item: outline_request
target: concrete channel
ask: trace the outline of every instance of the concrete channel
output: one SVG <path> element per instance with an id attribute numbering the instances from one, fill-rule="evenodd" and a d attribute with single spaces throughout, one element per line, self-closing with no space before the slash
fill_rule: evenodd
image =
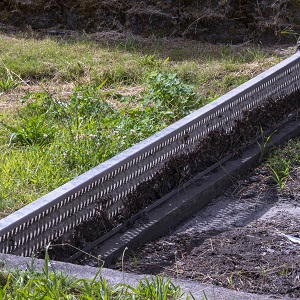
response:
<path id="1" fill-rule="evenodd" d="M 241 177 L 248 172 L 248 170 L 258 164 L 262 153 L 262 145 L 264 141 L 257 141 L 243 151 L 239 157 L 229 160 L 201 178 L 196 177 L 175 194 L 173 193 L 165 202 L 151 210 L 145 210 L 144 213 L 147 217 L 142 225 L 138 227 L 132 227 L 117 233 L 107 240 L 94 248 L 89 250 L 94 255 L 99 255 L 109 266 L 109 261 L 123 253 L 125 247 L 132 249 L 167 233 L 186 219 L 191 216 L 191 212 L 195 213 L 201 211 L 209 203 L 224 192 L 236 179 Z M 260 300 L 267 299 L 293 299 L 288 297 L 279 297 L 275 295 L 260 295 L 236 291 L 197 282 L 178 280 L 174 278 L 173 282 L 181 286 L 182 290 L 187 293 L 191 293 L 197 299 L 223 299 Z M 300 135 L 300 121 L 294 115 L 289 121 L 275 131 L 272 135 L 269 141 L 263 150 L 266 153 L 274 147 L 278 146 L 288 140 L 296 137 Z M 62 262 L 55 261 L 51 261 L 50 266 L 53 270 L 60 271 L 78 278 L 94 278 L 99 270 L 97 267 L 85 266 Z M 0 267 L 3 269 L 13 269 L 17 268 L 23 270 L 33 263 L 37 270 L 42 270 L 44 265 L 44 261 L 40 259 L 35 259 L 7 254 L 0 254 Z M 108 283 L 113 284 L 122 282 L 135 286 L 138 280 L 150 275 L 147 274 L 139 275 L 112 270 L 108 268 L 101 268 L 100 276 L 107 278 Z"/>
<path id="2" fill-rule="evenodd" d="M 196 176 L 179 189 L 166 196 L 163 203 L 153 208 L 151 206 L 138 213 L 141 217 L 141 222 L 128 226 L 117 232 L 108 239 L 104 241 L 100 239 L 98 244 L 96 241 L 69 259 L 69 261 L 75 260 L 86 252 L 100 258 L 104 261 L 105 266 L 109 266 L 110 261 L 121 255 L 125 248 L 134 249 L 163 235 L 167 234 L 180 224 L 210 203 L 214 199 L 223 194 L 225 190 L 231 186 L 237 179 L 247 173 L 249 169 L 258 164 L 263 152 L 266 153 L 274 147 L 279 145 L 292 138 L 300 135 L 300 120 L 294 118 L 272 133 L 271 137 L 267 144 L 263 146 L 264 141 L 257 141 L 244 150 L 242 154 L 235 158 L 230 159 L 203 176 Z"/>

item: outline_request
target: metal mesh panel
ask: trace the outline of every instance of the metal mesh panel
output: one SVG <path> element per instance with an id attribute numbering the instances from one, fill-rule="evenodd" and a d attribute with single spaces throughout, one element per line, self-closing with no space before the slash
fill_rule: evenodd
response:
<path id="1" fill-rule="evenodd" d="M 161 169 L 167 160 L 176 155 L 186 153 L 192 150 L 199 141 L 217 128 L 224 128 L 228 133 L 233 127 L 236 120 L 241 119 L 244 111 L 253 109 L 272 99 L 286 96 L 300 89 L 300 54 L 297 53 L 284 61 L 237 88 L 145 140 L 137 144 L 87 172 L 79 176 L 62 186 L 0 221 L 0 252 L 27 255 L 46 245 L 52 240 L 69 231 L 81 223 L 95 215 L 95 202 L 100 203 L 101 209 L 101 199 L 106 199 L 110 219 L 117 214 L 122 206 L 121 199 L 134 190 L 141 182 L 151 179 L 157 171 Z"/>

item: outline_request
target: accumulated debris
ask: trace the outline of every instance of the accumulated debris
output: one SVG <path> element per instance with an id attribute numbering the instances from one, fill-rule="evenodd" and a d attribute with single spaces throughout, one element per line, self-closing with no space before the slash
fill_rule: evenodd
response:
<path id="1" fill-rule="evenodd" d="M 63 260 L 85 246 L 89 243 L 97 239 L 115 227 L 125 222 L 145 207 L 159 199 L 197 174 L 220 160 L 230 154 L 238 155 L 242 148 L 259 135 L 269 129 L 292 113 L 300 110 L 300 92 L 299 90 L 287 96 L 276 99 L 271 99 L 263 105 L 252 110 L 245 111 L 240 119 L 235 121 L 235 124 L 230 132 L 226 132 L 223 128 L 219 128 L 211 132 L 205 137 L 198 142 L 193 151 L 171 157 L 159 171 L 149 180 L 140 183 L 134 191 L 126 195 L 121 201 L 123 205 L 116 215 L 110 218 L 108 212 L 108 205 L 110 198 L 100 199 L 96 206 L 97 215 L 80 225 L 65 236 L 52 243 L 55 244 L 64 244 L 64 246 L 56 246 L 51 249 L 51 258 L 59 260 Z"/>
<path id="2" fill-rule="evenodd" d="M 286 188 L 282 190 L 270 181 L 268 168 L 263 165 L 255 168 L 246 176 L 239 180 L 218 198 L 214 200 L 185 223 L 176 228 L 170 233 L 136 249 L 129 249 L 124 256 L 116 258 L 110 268 L 141 274 L 162 275 L 184 280 L 190 280 L 240 291 L 266 295 L 265 299 L 282 299 L 288 297 L 300 299 L 300 258 L 299 254 L 300 246 L 300 193 L 299 189 L 300 177 L 298 172 L 292 172 L 286 183 Z M 292 167 L 299 170 L 298 163 Z"/>
<path id="3" fill-rule="evenodd" d="M 132 272 L 140 274 L 161 274 L 175 278 L 191 280 L 246 292 L 269 294 L 285 295 L 299 299 L 300 295 L 300 268 L 299 249 L 300 245 L 291 241 L 276 231 L 293 232 L 294 240 L 300 229 L 299 217 L 295 217 L 288 214 L 279 213 L 271 219 L 262 221 L 255 221 L 246 226 L 223 231 L 212 231 L 201 232 L 195 231 L 178 233 L 162 238 L 135 251 L 130 258 L 125 258 L 124 263 L 127 272 Z M 121 263 L 118 261 L 114 268 L 121 270 Z"/>

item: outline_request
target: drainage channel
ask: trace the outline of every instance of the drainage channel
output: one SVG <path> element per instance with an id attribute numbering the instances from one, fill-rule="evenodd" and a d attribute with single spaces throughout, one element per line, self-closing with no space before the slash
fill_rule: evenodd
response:
<path id="1" fill-rule="evenodd" d="M 113 257 L 119 255 L 125 247 L 135 247 L 165 233 L 208 203 L 234 181 L 234 177 L 244 173 L 253 164 L 258 160 L 263 152 L 290 136 L 290 132 L 297 132 L 297 123 L 296 116 L 300 106 L 300 52 L 296 54 L 175 123 L 108 160 L 10 215 L 0 221 L 0 252 L 25 256 L 29 256 L 43 250 L 49 243 L 53 244 L 62 237 L 78 238 L 74 233 L 79 228 L 81 236 L 73 246 L 80 248 L 79 252 L 69 257 L 71 253 L 64 253 L 70 262 L 79 260 L 85 251 L 100 258 L 108 264 Z M 79 241 L 81 237 L 90 234 L 79 227 L 88 223 L 93 225 L 97 234 L 88 240 Z M 259 146 L 254 139 L 261 133 L 265 136 L 272 135 L 267 146 L 264 139 Z M 104 230 L 99 235 L 100 222 L 93 222 L 98 217 L 107 222 L 110 226 L 103 225 Z M 279 124 L 276 134 L 272 134 L 276 124 L 284 119 L 290 121 L 283 126 L 284 120 Z M 243 151 L 241 145 L 249 145 Z M 293 117 L 296 125 L 291 126 Z"/>
<path id="2" fill-rule="evenodd" d="M 179 188 L 176 189 L 157 202 L 149 206 L 141 211 L 124 224 L 114 229 L 107 234 L 98 239 L 68 258 L 67 261 L 83 264 L 98 266 L 100 259 L 105 266 L 109 266 L 112 261 L 122 255 L 123 251 L 127 248 L 132 250 L 142 245 L 150 242 L 168 233 L 181 223 L 197 213 L 214 199 L 219 196 L 239 178 L 248 172 L 250 168 L 258 164 L 262 156 L 262 152 L 267 153 L 274 147 L 278 146 L 288 140 L 299 136 L 300 132 L 300 122 L 295 115 L 290 115 L 289 119 L 277 125 L 277 129 L 270 134 L 268 142 L 255 140 L 236 157 L 230 155 L 204 172 L 200 173 Z"/>

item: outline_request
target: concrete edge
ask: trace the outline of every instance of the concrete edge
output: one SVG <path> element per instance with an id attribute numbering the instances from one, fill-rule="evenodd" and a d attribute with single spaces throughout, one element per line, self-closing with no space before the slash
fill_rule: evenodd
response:
<path id="1" fill-rule="evenodd" d="M 260 295 L 242 292 L 237 291 L 202 283 L 185 280 L 178 280 L 172 277 L 171 279 L 173 283 L 180 286 L 183 292 L 187 295 L 192 294 L 195 299 L 200 300 L 234 300 L 269 300 L 273 299 L 292 300 L 292 298 L 284 297 L 281 298 L 275 295 Z M 70 276 L 73 276 L 78 279 L 82 278 L 91 279 L 98 275 L 98 278 L 105 278 L 110 285 L 122 283 L 128 284 L 135 287 L 140 279 L 141 280 L 146 277 L 151 279 L 151 275 L 140 275 L 113 270 L 105 268 L 99 268 L 87 266 L 83 266 L 55 261 L 50 261 L 50 266 L 49 266 L 50 271 L 58 271 Z M 27 257 L 23 257 L 7 254 L 0 254 L 0 270 L 13 270 L 15 269 L 24 271 L 33 266 L 34 271 L 43 272 L 45 260 Z"/>

